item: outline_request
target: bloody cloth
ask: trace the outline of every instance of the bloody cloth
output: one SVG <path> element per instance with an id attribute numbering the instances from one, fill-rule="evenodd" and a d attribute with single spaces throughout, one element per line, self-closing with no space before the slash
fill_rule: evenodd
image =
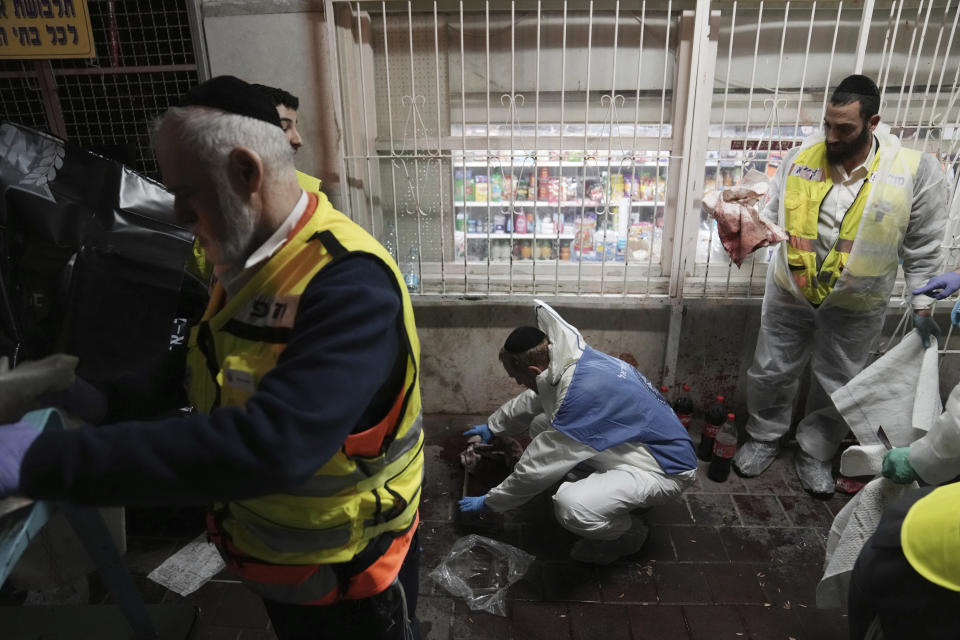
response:
<path id="1" fill-rule="evenodd" d="M 740 267 L 748 255 L 758 249 L 787 239 L 787 234 L 776 225 L 760 217 L 757 205 L 765 198 L 768 187 L 768 177 L 752 169 L 743 179 L 739 185 L 719 191 L 712 191 L 705 195 L 702 202 L 702 209 L 717 221 L 717 229 L 722 245 L 733 262 Z"/>

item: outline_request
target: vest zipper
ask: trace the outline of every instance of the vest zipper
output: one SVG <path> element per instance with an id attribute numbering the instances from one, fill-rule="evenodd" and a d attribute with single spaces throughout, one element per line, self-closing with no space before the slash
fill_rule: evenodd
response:
<path id="1" fill-rule="evenodd" d="M 820 274 L 823 267 L 831 253 L 835 251 L 836 246 L 839 241 L 844 222 L 849 212 L 857 202 L 864 187 L 869 181 L 869 172 L 858 190 L 857 194 L 850 206 L 844 213 L 841 219 L 840 229 L 838 231 L 837 237 L 831 247 L 831 248 L 825 256 L 823 261 L 816 271 L 816 277 L 819 284 L 820 280 Z M 820 204 L 822 206 L 822 200 Z"/>

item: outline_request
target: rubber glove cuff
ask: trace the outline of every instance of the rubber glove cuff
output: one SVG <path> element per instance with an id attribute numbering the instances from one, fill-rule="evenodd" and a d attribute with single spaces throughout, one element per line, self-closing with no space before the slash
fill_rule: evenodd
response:
<path id="1" fill-rule="evenodd" d="M 488 509 L 485 504 L 485 495 L 483 496 L 469 497 L 465 497 L 459 500 L 458 505 L 460 511 L 464 513 L 477 513 L 487 511 Z"/>
<path id="2" fill-rule="evenodd" d="M 0 426 L 0 498 L 4 498 L 19 492 L 21 464 L 27 451 L 41 432 L 41 430 L 25 421 Z"/>
<path id="3" fill-rule="evenodd" d="M 951 312 L 951 321 L 954 326 L 960 328 L 960 299 L 955 304 Z"/>
<path id="4" fill-rule="evenodd" d="M 489 443 L 493 436 L 487 424 L 478 424 L 463 432 L 463 435 L 468 437 L 476 435 L 480 436 L 484 444 L 485 443 Z"/>
<path id="5" fill-rule="evenodd" d="M 898 484 L 907 484 L 919 479 L 919 477 L 909 461 L 909 447 L 893 448 L 885 454 L 882 464 L 882 468 L 881 472 L 883 476 Z"/>
<path id="6" fill-rule="evenodd" d="M 914 325 L 923 343 L 924 348 L 928 348 L 931 344 L 931 336 L 939 337 L 940 333 L 939 328 L 931 316 L 922 316 L 914 312 L 913 317 Z"/>

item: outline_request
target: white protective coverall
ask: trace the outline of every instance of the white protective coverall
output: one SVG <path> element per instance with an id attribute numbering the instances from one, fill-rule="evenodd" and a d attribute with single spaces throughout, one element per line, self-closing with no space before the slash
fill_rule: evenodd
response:
<path id="1" fill-rule="evenodd" d="M 960 385 L 956 385 L 950 395 L 943 412 L 927 433 L 910 445 L 909 462 L 923 481 L 928 484 L 941 484 L 960 476 Z"/>
<path id="2" fill-rule="evenodd" d="M 895 268 L 884 277 L 856 279 L 848 276 L 856 267 L 861 247 L 855 240 L 846 269 L 820 307 L 814 307 L 803 295 L 790 276 L 785 242 L 780 243 L 767 271 L 760 330 L 753 363 L 747 373 L 748 434 L 758 441 L 773 441 L 787 433 L 803 368 L 810 362 L 812 376 L 805 414 L 797 429 L 797 440 L 804 452 L 822 461 L 831 459 L 848 429 L 829 397 L 864 367 L 871 344 L 882 328 L 885 304 L 864 311 L 847 308 L 851 299 L 858 295 L 860 283 L 867 282 L 873 292 L 885 292 L 884 301 L 889 299 L 897 275 Z M 883 123 L 873 132 L 880 142 L 878 171 L 869 179 L 877 185 L 889 180 L 905 180 L 913 195 L 909 221 L 897 247 L 888 247 L 901 258 L 908 294 L 942 269 L 940 248 L 947 216 L 948 183 L 934 156 L 924 153 L 915 176 L 892 176 L 888 169 L 901 144 Z M 770 187 L 770 199 L 762 215 L 783 226 L 785 219 L 782 194 L 788 172 L 798 151 L 823 141 L 822 133 L 806 139 L 801 147 L 790 149 Z M 888 208 L 877 195 L 881 190 L 874 187 L 864 208 L 863 219 L 883 215 Z"/>
<path id="3" fill-rule="evenodd" d="M 575 482 L 563 482 L 553 498 L 555 515 L 563 527 L 580 536 L 597 540 L 616 540 L 631 527 L 630 511 L 636 508 L 653 506 L 673 499 L 694 482 L 696 475 L 695 455 L 689 443 L 691 464 L 685 469 L 673 474 L 666 473 L 645 444 L 627 441 L 601 451 L 576 440 L 555 428 L 553 422 L 565 398 L 586 345 L 578 330 L 564 321 L 554 310 L 544 303 L 536 301 L 537 324 L 550 340 L 550 365 L 536 378 L 538 392 L 527 390 L 503 405 L 488 418 L 488 426 L 493 434 L 516 435 L 528 430 L 532 439 L 510 476 L 486 494 L 486 506 L 499 513 L 520 506 L 554 484 L 580 463 L 584 463 L 594 471 L 585 478 Z M 676 422 L 688 444 L 690 439 Z"/>

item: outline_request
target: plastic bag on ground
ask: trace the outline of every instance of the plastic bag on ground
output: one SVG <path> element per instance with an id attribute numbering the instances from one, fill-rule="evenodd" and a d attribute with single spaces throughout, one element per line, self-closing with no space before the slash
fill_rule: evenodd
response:
<path id="1" fill-rule="evenodd" d="M 776 225 L 760 217 L 758 207 L 765 198 L 769 187 L 769 179 L 759 171 L 750 170 L 737 186 L 705 194 L 702 201 L 702 210 L 717 221 L 717 231 L 722 244 L 732 261 L 739 267 L 749 254 L 757 250 L 788 238 L 787 234 Z"/>
<path id="2" fill-rule="evenodd" d="M 452 595 L 463 598 L 470 609 L 474 611 L 482 610 L 500 616 L 505 616 L 505 597 L 509 586 L 518 581 L 525 575 L 535 557 L 513 546 L 484 537 L 472 534 L 456 540 L 450 551 L 430 574 L 431 578 Z"/>

